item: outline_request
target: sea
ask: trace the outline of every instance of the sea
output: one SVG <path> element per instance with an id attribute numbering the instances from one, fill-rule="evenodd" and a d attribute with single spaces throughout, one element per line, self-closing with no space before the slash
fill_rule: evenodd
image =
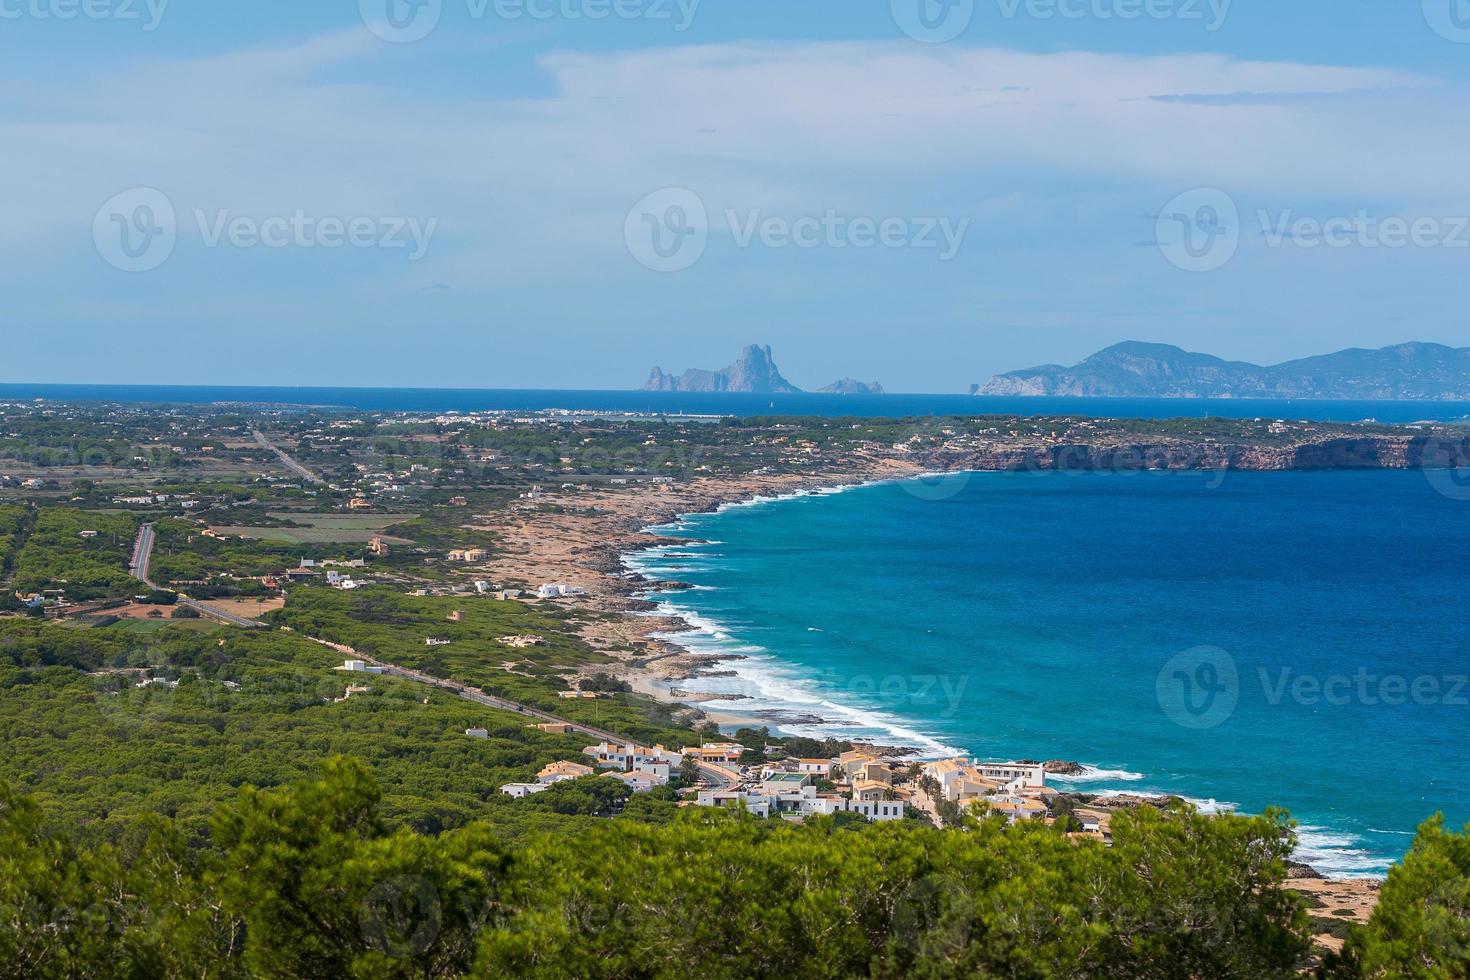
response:
<path id="1" fill-rule="evenodd" d="M 838 395 L 809 393 L 767 394 L 570 390 L 174 386 L 0 383 L 0 401 L 36 400 L 199 405 L 241 403 L 394 412 L 566 411 L 711 416 L 807 415 L 825 417 L 914 417 L 977 414 L 1072 415 L 1119 418 L 1217 417 L 1350 422 L 1373 420 L 1388 423 L 1470 420 L 1470 402 L 1261 400 L 1257 399 L 1036 398 L 934 394 Z"/>
<path id="2" fill-rule="evenodd" d="M 911 746 L 919 755 L 1077 761 L 1088 767 L 1082 777 L 1052 781 L 1091 793 L 1176 793 L 1208 808 L 1255 813 L 1283 806 L 1299 821 L 1299 858 L 1333 877 L 1378 876 L 1404 854 L 1420 821 L 1441 811 L 1455 828 L 1470 820 L 1470 636 L 1462 614 L 1470 586 L 1470 491 L 1416 471 L 1333 471 L 1266 473 L 964 473 L 747 502 L 654 530 L 699 541 L 628 555 L 629 569 L 695 588 L 652 594 L 663 614 L 680 615 L 696 629 L 668 637 L 694 651 L 724 655 L 717 677 L 678 682 L 679 689 L 718 695 L 707 707 L 793 734 Z"/>

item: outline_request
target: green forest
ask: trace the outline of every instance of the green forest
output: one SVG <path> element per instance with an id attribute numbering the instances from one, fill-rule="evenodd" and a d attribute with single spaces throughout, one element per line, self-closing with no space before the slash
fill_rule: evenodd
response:
<path id="1" fill-rule="evenodd" d="M 33 528 L 13 560 L 14 589 L 33 592 L 64 586 L 68 598 L 74 601 L 122 597 L 137 591 L 138 583 L 128 574 L 128 564 L 139 522 L 131 515 L 46 506 L 35 515 Z"/>
<path id="2" fill-rule="evenodd" d="M 168 818 L 143 817 L 118 844 L 84 845 L 65 832 L 52 832 L 36 802 L 0 785 L 0 972 L 15 977 L 1029 977 L 1282 977 L 1299 975 L 1307 956 L 1306 912 L 1283 884 L 1291 836 L 1284 816 L 1206 818 L 1182 806 L 1166 813 L 1142 808 L 1119 817 L 1112 846 L 1074 840 L 1045 827 L 976 819 L 962 832 L 893 825 L 839 827 L 828 817 L 793 826 L 734 813 L 700 811 L 584 821 L 507 840 L 488 819 L 429 836 L 384 819 L 382 788 L 366 763 L 332 758 L 311 778 L 271 791 L 246 787 L 210 815 L 208 846 L 197 846 Z M 1329 977 L 1464 977 L 1470 840 L 1430 823 L 1387 884 L 1375 919 L 1317 971 Z"/>
<path id="3" fill-rule="evenodd" d="M 1311 963 L 1308 912 L 1285 878 L 1293 838 L 1286 815 L 1205 817 L 1184 806 L 1119 813 L 1112 846 L 972 815 L 963 830 L 938 831 L 912 821 L 872 826 L 819 818 L 800 826 L 681 806 L 671 788 L 631 797 L 621 784 L 591 776 L 519 802 L 497 792 L 502 782 L 527 780 L 549 760 L 578 757 L 585 737 L 542 734 L 519 717 L 380 675 L 367 678 L 368 691 L 339 702 L 348 680 L 334 651 L 290 634 L 177 624 L 144 633 L 118 624 L 92 630 L 11 619 L 0 630 L 0 916 L 0 975 L 19 977 L 516 977 L 974 977 L 1263 977 L 1296 975 Z M 1371 925 L 1354 933 L 1344 953 L 1313 968 L 1328 977 L 1463 977 L 1470 960 L 1470 839 L 1431 822 L 1386 886 Z M 469 726 L 489 729 L 489 740 L 465 738 Z"/>

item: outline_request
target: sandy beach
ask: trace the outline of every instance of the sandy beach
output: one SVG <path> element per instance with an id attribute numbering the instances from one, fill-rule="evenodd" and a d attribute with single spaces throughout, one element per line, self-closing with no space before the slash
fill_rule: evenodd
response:
<path id="1" fill-rule="evenodd" d="M 601 613 L 586 617 L 581 634 L 593 646 L 620 658 L 614 671 L 638 691 L 667 702 L 693 704 L 715 698 L 679 690 L 678 684 L 710 668 L 714 658 L 695 655 L 657 636 L 691 630 L 690 624 L 679 618 L 650 615 L 656 605 L 637 596 L 650 590 L 650 582 L 629 576 L 622 556 L 662 544 L 675 544 L 687 539 L 657 537 L 643 529 L 674 522 L 682 515 L 712 511 L 725 504 L 919 475 L 920 468 L 890 463 L 867 469 L 828 473 L 700 479 L 681 484 L 646 483 L 617 488 L 584 486 L 543 492 L 538 499 L 521 501 L 503 514 L 479 516 L 471 527 L 494 537 L 497 556 L 484 567 L 500 586 L 533 590 L 549 582 L 582 588 L 586 595 L 559 601 L 583 612 Z M 737 714 L 712 719 L 722 724 L 748 723 L 751 719 Z M 676 589 L 677 583 L 663 583 L 662 589 Z"/>

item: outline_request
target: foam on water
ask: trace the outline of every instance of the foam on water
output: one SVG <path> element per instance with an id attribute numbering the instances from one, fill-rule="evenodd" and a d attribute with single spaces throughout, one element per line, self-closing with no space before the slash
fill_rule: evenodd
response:
<path id="1" fill-rule="evenodd" d="M 1113 781 L 1130 782 L 1144 779 L 1144 774 L 1118 769 L 1102 769 L 1083 764 L 1083 773 L 1072 775 L 1052 773 L 1048 775 L 1048 779 L 1076 783 L 1083 783 L 1103 781 Z"/>
<path id="2" fill-rule="evenodd" d="M 794 674 L 763 647 L 739 641 L 723 625 L 686 606 L 665 598 L 649 616 L 682 618 L 693 630 L 661 633 L 657 637 L 699 654 L 724 654 L 732 659 L 716 664 L 720 671 L 734 671 L 735 677 L 718 678 L 715 685 L 697 678 L 680 683 L 684 688 L 698 692 L 731 696 L 729 700 L 709 702 L 711 708 L 792 718 L 772 726 L 788 734 L 818 738 L 837 737 L 874 740 L 915 748 L 915 758 L 940 758 L 965 754 L 962 750 L 921 731 L 918 726 L 891 713 L 843 700 L 821 686 Z"/>

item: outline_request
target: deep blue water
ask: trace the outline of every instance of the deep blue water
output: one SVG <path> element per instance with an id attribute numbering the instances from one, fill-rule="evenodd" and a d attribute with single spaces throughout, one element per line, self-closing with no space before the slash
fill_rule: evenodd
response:
<path id="1" fill-rule="evenodd" d="M 238 402 L 323 406 L 382 411 L 467 411 L 564 409 L 593 411 L 748 416 L 768 414 L 885 417 L 968 414 L 1069 414 L 1102 417 L 1154 418 L 1216 416 L 1236 418 L 1274 418 L 1348 422 L 1374 419 L 1384 422 L 1443 421 L 1470 418 L 1470 403 L 1176 399 L 1031 398 L 950 395 L 837 396 L 805 393 L 780 395 L 670 393 L 631 391 L 282 387 L 0 384 L 0 400 L 45 398 L 57 400 L 195 404 Z"/>
<path id="2" fill-rule="evenodd" d="M 1285 805 L 1303 823 L 1303 856 L 1332 873 L 1376 873 L 1405 851 L 1417 822 L 1442 809 L 1456 826 L 1470 819 L 1470 666 L 1463 609 L 1470 586 L 1470 503 L 1441 495 L 1417 472 L 1307 472 L 1206 474 L 972 474 L 756 504 L 686 519 L 677 530 L 715 543 L 639 555 L 637 567 L 703 587 L 670 595 L 670 611 L 687 612 L 704 630 L 683 639 L 693 647 L 749 656 L 731 663 L 744 677 L 681 683 L 681 687 L 748 695 L 712 707 L 785 713 L 787 731 L 866 737 L 918 746 L 931 754 L 1073 759 L 1098 769 L 1087 789 L 1172 792 L 1256 811 Z M 828 724 L 792 722 L 792 714 L 821 715 Z"/>

